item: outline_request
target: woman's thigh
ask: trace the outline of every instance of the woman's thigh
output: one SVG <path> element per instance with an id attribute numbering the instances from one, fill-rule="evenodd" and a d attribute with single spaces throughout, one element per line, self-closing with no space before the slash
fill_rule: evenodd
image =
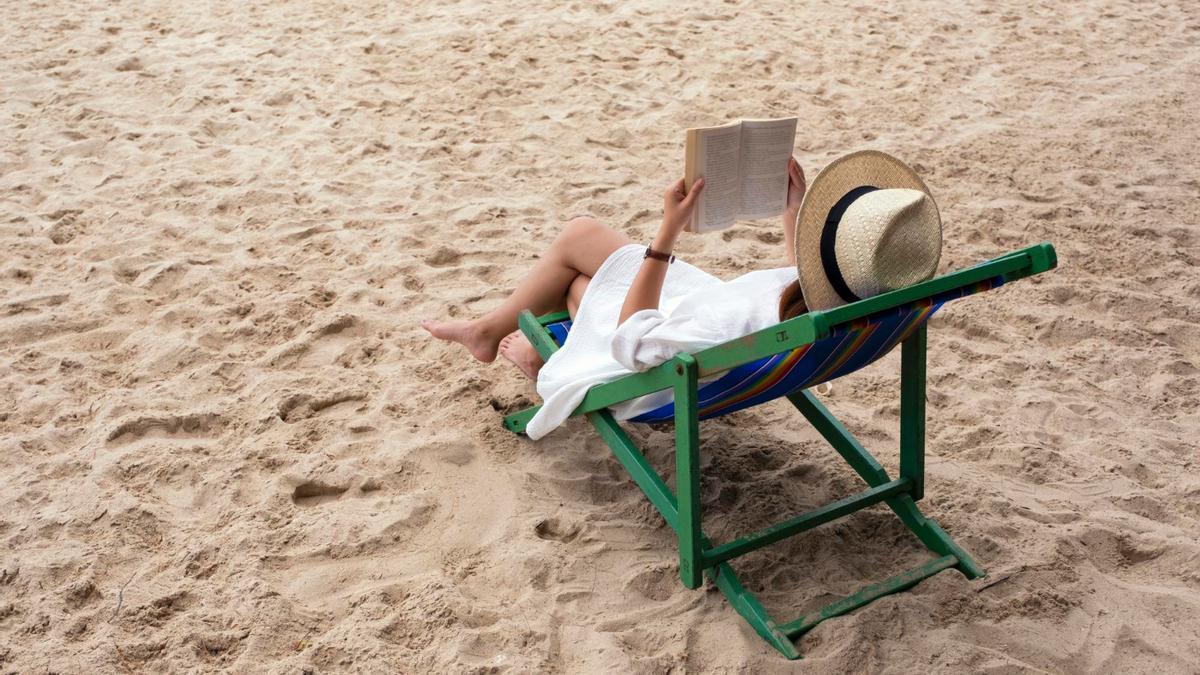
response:
<path id="1" fill-rule="evenodd" d="M 575 269 L 581 274 L 592 277 L 607 258 L 615 251 L 631 242 L 628 236 L 621 232 L 608 227 L 591 217 L 578 217 L 569 221 L 554 243 L 557 253 L 565 264 Z"/>

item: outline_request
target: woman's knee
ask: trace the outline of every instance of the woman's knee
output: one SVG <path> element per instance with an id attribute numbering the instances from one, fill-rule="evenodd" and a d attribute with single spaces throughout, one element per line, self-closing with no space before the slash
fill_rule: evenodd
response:
<path id="1" fill-rule="evenodd" d="M 614 236 L 615 232 L 591 216 L 578 216 L 567 221 L 560 231 L 554 242 L 554 246 L 561 251 L 573 251 L 582 246 L 592 245 L 594 242 L 606 240 Z"/>
<path id="2" fill-rule="evenodd" d="M 569 220 L 564 226 L 560 236 L 565 238 L 568 237 L 572 238 L 589 236 L 601 231 L 608 231 L 612 230 L 593 217 L 589 216 L 578 216 Z"/>
<path id="3" fill-rule="evenodd" d="M 589 216 L 580 216 L 567 222 L 554 245 L 555 253 L 564 264 L 585 275 L 592 276 L 607 257 L 614 251 L 629 242 L 628 236 L 603 224 Z"/>

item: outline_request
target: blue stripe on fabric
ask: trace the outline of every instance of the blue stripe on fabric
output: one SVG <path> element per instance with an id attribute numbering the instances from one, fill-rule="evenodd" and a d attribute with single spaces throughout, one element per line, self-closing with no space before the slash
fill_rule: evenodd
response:
<path id="1" fill-rule="evenodd" d="M 546 328 L 550 332 L 551 336 L 560 348 L 564 345 L 573 322 L 570 320 L 566 320 L 547 325 Z"/>
<path id="2" fill-rule="evenodd" d="M 709 405 L 715 400 L 729 398 L 752 387 L 759 381 L 762 374 L 770 371 L 774 364 L 787 356 L 785 354 L 771 356 L 734 368 L 712 382 L 700 387 L 698 391 L 698 403 L 701 407 Z M 674 401 L 669 401 L 659 407 L 632 418 L 631 421 L 644 423 L 671 420 L 674 415 Z"/>

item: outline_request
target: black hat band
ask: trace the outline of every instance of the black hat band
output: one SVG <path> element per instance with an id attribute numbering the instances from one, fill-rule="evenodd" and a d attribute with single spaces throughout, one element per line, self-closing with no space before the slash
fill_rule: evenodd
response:
<path id="1" fill-rule="evenodd" d="M 837 294 L 848 303 L 857 301 L 861 299 L 848 286 L 837 263 L 835 245 L 838 227 L 845 212 L 854 201 L 866 194 L 880 189 L 873 186 L 860 186 L 848 192 L 834 204 L 827 215 L 821 235 L 820 246 L 820 255 L 826 278 Z"/>

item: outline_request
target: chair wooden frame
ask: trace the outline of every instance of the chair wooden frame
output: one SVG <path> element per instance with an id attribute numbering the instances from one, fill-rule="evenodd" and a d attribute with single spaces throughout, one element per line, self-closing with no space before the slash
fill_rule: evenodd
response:
<path id="1" fill-rule="evenodd" d="M 773 525 L 745 537 L 715 546 L 704 536 L 701 525 L 698 384 L 701 378 L 818 341 L 849 324 L 990 280 L 1000 279 L 1005 283 L 1052 269 L 1058 264 L 1053 246 L 1043 243 L 915 285 L 825 311 L 811 312 L 742 338 L 692 354 L 680 354 L 660 366 L 592 388 L 571 416 L 585 415 L 617 458 L 678 536 L 680 580 L 689 588 L 698 588 L 706 574 L 759 635 L 790 660 L 801 656 L 793 641 L 825 619 L 850 612 L 888 594 L 904 590 L 945 569 L 956 568 L 970 580 L 984 575 L 983 569 L 940 527 L 922 514 L 916 503 L 924 497 L 925 411 L 927 330 L 923 323 L 901 343 L 899 476 L 893 480 L 879 463 L 807 389 L 787 394 L 787 398 L 869 486 L 866 490 Z M 885 503 L 936 557 L 919 566 L 862 589 L 819 610 L 784 623 L 775 622 L 755 596 L 742 586 L 728 561 L 880 502 Z M 664 389 L 673 389 L 675 405 L 676 494 L 672 492 L 608 410 L 609 406 Z M 519 327 L 545 360 L 559 348 L 545 327 L 566 318 L 563 312 L 536 318 L 526 311 L 519 318 Z M 503 422 L 508 429 L 520 434 L 539 406 L 508 415 Z"/>

